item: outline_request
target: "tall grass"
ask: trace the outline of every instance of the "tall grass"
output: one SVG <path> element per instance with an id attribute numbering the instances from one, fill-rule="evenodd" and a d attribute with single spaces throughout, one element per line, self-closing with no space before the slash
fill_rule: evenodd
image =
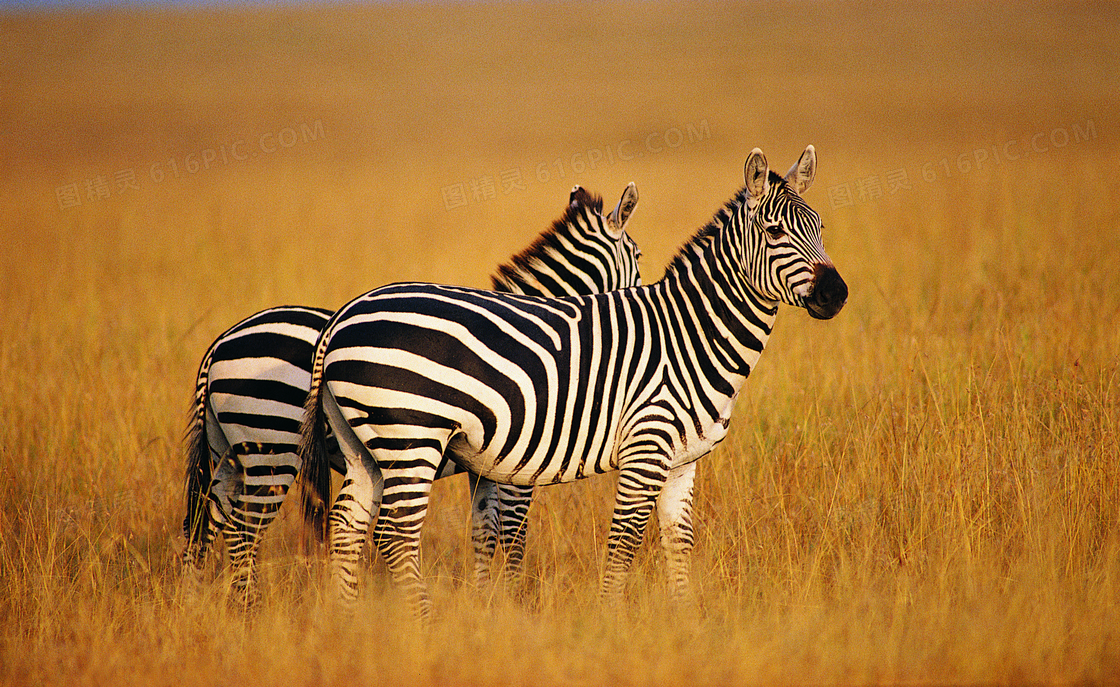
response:
<path id="1" fill-rule="evenodd" d="M 1113 681 L 1120 672 L 1120 327 L 1116 124 L 1115 9 L 1073 5 L 757 4 L 729 7 L 664 4 L 335 7 L 317 10 L 0 15 L 0 238 L 0 501 L 0 682 L 7 684 L 479 684 L 651 684 Z M 817 145 L 822 166 L 807 199 L 825 218 L 825 244 L 852 290 L 849 305 L 829 323 L 787 308 L 736 410 L 729 438 L 698 466 L 694 610 L 667 604 L 654 532 L 636 560 L 623 614 L 607 614 L 596 602 L 613 486 L 610 476 L 541 490 L 531 515 L 526 581 L 515 589 L 476 589 L 471 582 L 465 483 L 437 483 L 423 543 L 438 614 L 429 633 L 416 632 L 381 563 L 371 556 L 360 605 L 349 624 L 324 604 L 321 555 L 304 549 L 296 508 L 284 508 L 262 551 L 264 608 L 249 618 L 227 609 L 219 567 L 199 598 L 185 598 L 178 586 L 184 427 L 197 361 L 222 329 L 260 308 L 287 302 L 334 306 L 379 283 L 412 278 L 485 286 L 487 273 L 560 214 L 573 182 L 611 197 L 633 179 L 643 197 L 632 225 L 647 281 L 741 184 L 743 159 L 758 144 L 782 171 L 808 142 Z M 255 155 L 172 177 L 170 168 L 240 141 Z M 265 153 L 259 139 L 317 122 L 323 134 Z M 690 126 L 709 134 L 670 148 L 664 134 Z M 61 208 L 56 189 L 76 182 L 81 206 Z M 526 188 L 503 192 L 498 173 L 517 168 Z M 466 207 L 447 208 L 443 189 L 464 183 Z M 114 172 L 134 169 L 141 188 L 117 191 Z M 85 183 L 106 176 L 110 198 L 89 198 Z M 491 175 L 495 197 L 475 199 L 470 185 Z M 572 165 L 613 145 L 611 163 Z M 908 186 L 889 191 L 885 178 L 905 168 Z"/>

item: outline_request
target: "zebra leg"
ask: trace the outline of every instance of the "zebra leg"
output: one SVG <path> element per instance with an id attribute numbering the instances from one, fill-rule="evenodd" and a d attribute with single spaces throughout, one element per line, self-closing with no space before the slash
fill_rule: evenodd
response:
<path id="1" fill-rule="evenodd" d="M 211 483 L 206 491 L 198 496 L 204 500 L 199 509 L 198 522 L 189 523 L 186 527 L 188 542 L 182 556 L 184 579 L 196 588 L 200 583 L 207 556 L 220 530 L 228 525 L 221 510 L 215 503 Z M 195 533 L 201 527 L 201 532 Z"/>
<path id="2" fill-rule="evenodd" d="M 222 522 L 222 533 L 230 560 L 230 577 L 231 603 L 246 611 L 256 606 L 259 601 L 255 560 L 258 540 L 256 530 L 250 523 L 244 508 L 243 497 L 245 490 L 245 471 L 241 456 L 251 450 L 254 444 L 241 443 L 229 447 L 216 466 L 210 488 L 212 510 L 217 515 L 213 519 Z"/>
<path id="3" fill-rule="evenodd" d="M 527 532 L 526 521 L 533 494 L 533 486 L 497 485 L 497 496 L 499 505 L 500 543 L 507 556 L 505 575 L 506 581 L 511 583 L 521 579 L 523 572 L 523 565 Z"/>
<path id="4" fill-rule="evenodd" d="M 690 597 L 691 555 L 694 543 L 694 532 L 692 516 L 693 492 L 696 461 L 669 471 L 666 483 L 657 499 L 657 509 L 661 543 L 665 556 L 670 599 L 674 601 L 687 601 Z"/>
<path id="5" fill-rule="evenodd" d="M 475 583 L 482 587 L 490 582 L 490 565 L 498 544 L 500 528 L 500 514 L 499 485 L 489 480 L 468 472 L 470 487 L 472 510 L 472 540 L 475 563 Z"/>
<path id="6" fill-rule="evenodd" d="M 234 604 L 250 610 L 258 604 L 261 596 L 258 586 L 257 562 L 260 540 L 267 528 L 275 518 L 297 472 L 299 460 L 292 452 L 290 445 L 252 442 L 244 442 L 232 446 L 219 464 L 211 489 L 212 496 L 218 508 L 224 510 L 224 520 L 232 525 L 224 531 L 231 562 L 231 585 Z"/>
<path id="7" fill-rule="evenodd" d="M 409 450 L 407 458 L 398 452 L 393 460 L 381 460 L 382 456 L 378 456 L 383 471 L 384 488 L 378 520 L 374 533 L 376 546 L 386 562 L 395 582 L 404 590 L 414 614 L 425 624 L 429 621 L 432 607 L 429 593 L 421 573 L 420 546 L 420 533 L 427 510 L 432 482 L 443 452 L 432 448 L 418 448 Z"/>
<path id="8" fill-rule="evenodd" d="M 225 539 L 231 562 L 231 600 L 234 605 L 246 610 L 253 610 L 261 601 L 257 560 L 261 538 L 266 528 L 277 516 L 281 503 L 275 500 L 277 485 L 269 487 L 251 486 L 246 489 L 235 510 L 233 526 L 225 529 Z M 288 491 L 285 486 L 280 497 Z"/>
<path id="9" fill-rule="evenodd" d="M 519 580 L 522 574 L 526 534 L 525 523 L 533 492 L 533 487 L 498 484 L 470 473 L 472 501 L 472 540 L 474 545 L 476 582 L 480 585 L 490 582 L 490 565 L 499 544 L 507 555 L 504 578 L 508 584 Z"/>
<path id="10" fill-rule="evenodd" d="M 662 457 L 658 456 L 653 460 L 640 460 L 630 461 L 620 468 L 613 516 L 607 542 L 608 546 L 607 561 L 601 588 L 601 598 L 608 606 L 617 607 L 621 602 L 625 580 L 635 553 L 640 544 L 658 494 L 665 481 L 668 470 Z"/>
<path id="11" fill-rule="evenodd" d="M 363 462 L 360 466 L 348 465 L 345 479 L 329 514 L 330 532 L 330 544 L 329 565 L 331 576 L 335 581 L 338 598 L 343 604 L 349 606 L 357 599 L 358 593 L 357 567 L 375 511 L 381 499 L 383 483 L 378 466 Z"/>
<path id="12" fill-rule="evenodd" d="M 256 555 L 260 544 L 256 529 L 239 525 L 225 530 L 225 539 L 231 562 L 231 594 L 230 601 L 235 607 L 248 611 L 257 608 L 261 598 L 259 587 L 256 562 Z"/>
<path id="13" fill-rule="evenodd" d="M 182 555 L 182 577 L 184 585 L 184 590 L 188 597 L 196 597 L 201 587 L 206 558 L 212 543 L 218 534 L 219 524 L 212 513 L 204 525 L 204 529 L 196 540 L 189 541 L 187 546 Z M 214 510 L 212 504 L 207 503 L 204 507 Z"/>
<path id="14" fill-rule="evenodd" d="M 351 608 L 358 595 L 357 566 L 373 519 L 380 504 L 383 486 L 382 473 L 369 451 L 355 433 L 342 413 L 328 384 L 319 389 L 323 396 L 321 407 L 327 421 L 327 429 L 337 442 L 338 450 L 344 458 L 344 480 L 328 515 L 329 535 L 329 569 L 331 578 L 335 581 L 336 597 L 345 609 Z"/>

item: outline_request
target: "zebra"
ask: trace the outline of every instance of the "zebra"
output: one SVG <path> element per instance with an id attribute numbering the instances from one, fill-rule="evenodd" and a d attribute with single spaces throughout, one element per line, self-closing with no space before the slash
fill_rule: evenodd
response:
<path id="1" fill-rule="evenodd" d="M 213 540 L 221 531 L 230 556 L 232 601 L 248 609 L 259 603 L 256 558 L 261 536 L 275 517 L 301 467 L 297 444 L 304 404 L 309 390 L 316 341 L 333 312 L 326 309 L 283 305 L 256 313 L 222 333 L 206 351 L 198 372 L 187 441 L 186 514 L 183 525 L 188 544 L 181 557 L 185 576 L 196 583 Z M 642 253 L 625 228 L 639 197 L 634 183 L 628 185 L 614 211 L 604 217 L 602 199 L 579 186 L 572 189 L 566 211 L 526 249 L 501 266 L 491 279 L 494 290 L 540 296 L 588 294 L 641 284 L 638 260 Z M 476 578 L 480 584 L 489 581 L 489 564 L 500 544 L 507 553 L 506 577 L 515 580 L 521 573 L 525 541 L 525 522 L 533 487 L 498 485 L 471 474 L 473 539 Z M 332 467 L 341 473 L 346 465 L 332 445 Z M 463 471 L 455 463 L 449 463 L 441 476 Z"/>
<path id="2" fill-rule="evenodd" d="M 815 178 L 816 151 L 809 145 L 784 178 L 770 170 L 762 150 L 754 149 L 745 162 L 745 186 L 675 255 L 660 282 L 598 295 L 553 300 L 418 283 L 389 285 L 366 293 L 339 309 L 319 339 L 301 438 L 306 494 L 325 494 L 326 457 L 322 441 L 329 423 L 347 462 L 347 478 L 330 511 L 330 568 L 335 598 L 347 608 L 358 596 L 355 562 L 374 514 L 378 516 L 372 537 L 416 615 L 426 621 L 432 606 L 420 569 L 419 544 L 432 479 L 449 459 L 494 482 L 527 485 L 567 482 L 607 471 L 619 471 L 600 597 L 608 607 L 620 605 L 625 577 L 652 512 L 657 509 L 671 599 L 688 602 L 693 543 L 692 499 L 696 462 L 726 436 L 735 401 L 772 331 L 780 302 L 806 309 L 813 318 L 832 319 L 847 301 L 847 286 L 821 245 L 821 218 L 801 197 Z"/>

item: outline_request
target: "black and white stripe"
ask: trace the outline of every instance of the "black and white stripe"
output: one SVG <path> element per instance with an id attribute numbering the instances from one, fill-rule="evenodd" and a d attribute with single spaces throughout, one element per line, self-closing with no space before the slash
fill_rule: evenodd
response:
<path id="1" fill-rule="evenodd" d="M 310 386 L 310 365 L 318 336 L 333 312 L 328 310 L 298 306 L 281 306 L 255 313 L 220 335 L 208 349 L 198 371 L 191 423 L 187 435 L 188 462 L 186 490 L 187 512 L 183 528 L 189 544 L 183 554 L 184 572 L 195 581 L 214 537 L 222 531 L 230 558 L 234 599 L 247 607 L 258 601 L 255 561 L 261 535 L 275 517 L 300 468 L 297 447 L 301 405 Z"/>
<path id="2" fill-rule="evenodd" d="M 256 556 L 262 534 L 275 517 L 302 465 L 297 449 L 301 419 L 310 384 L 315 345 L 332 312 L 326 310 L 285 305 L 257 313 L 224 332 L 207 350 L 198 372 L 191 424 L 188 431 L 187 512 L 183 528 L 189 543 L 182 557 L 185 573 L 196 580 L 214 537 L 221 531 L 230 554 L 234 600 L 247 607 L 257 603 Z M 613 212 L 603 217 L 601 200 L 578 186 L 572 191 L 566 212 L 527 249 L 499 268 L 493 279 L 495 289 L 515 293 L 558 296 L 592 293 L 640 284 L 637 246 L 624 229 L 638 198 L 634 184 L 630 184 Z M 523 556 L 525 520 L 533 488 L 500 485 L 472 476 L 472 514 L 477 576 L 485 580 L 498 543 L 508 552 L 507 574 L 519 574 Z M 341 472 L 345 464 L 333 446 L 331 462 Z M 452 463 L 440 476 L 463 470 Z"/>
<path id="3" fill-rule="evenodd" d="M 326 327 L 318 345 L 300 448 L 308 461 L 303 480 L 325 497 L 323 476 L 329 474 L 322 440 L 327 423 L 333 428 L 348 465 L 346 482 L 331 509 L 331 568 L 342 600 L 357 596 L 355 565 L 368 528 L 377 513 L 374 537 L 396 580 L 405 587 L 419 616 L 428 616 L 430 603 L 419 565 L 419 539 L 432 479 L 448 458 L 488 479 L 517 486 L 566 482 L 596 473 L 619 470 L 602 594 L 615 602 L 648 519 L 656 506 L 673 596 L 687 593 L 693 540 L 692 501 L 695 462 L 725 437 L 736 396 L 766 345 L 780 302 L 806 308 L 813 317 L 832 318 L 846 302 L 847 288 L 822 247 L 820 217 L 800 197 L 813 181 L 816 154 L 810 145 L 785 178 L 772 173 L 757 148 L 746 161 L 746 187 L 680 251 L 659 283 L 580 298 L 545 299 L 426 284 L 395 284 L 371 291 L 344 306 Z"/>

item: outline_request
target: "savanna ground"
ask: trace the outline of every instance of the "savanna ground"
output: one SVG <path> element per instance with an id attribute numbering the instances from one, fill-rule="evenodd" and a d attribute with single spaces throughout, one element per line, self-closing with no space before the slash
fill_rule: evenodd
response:
<path id="1" fill-rule="evenodd" d="M 1114 4 L 753 2 L 744 4 L 413 4 L 286 9 L 0 14 L 0 618 L 0 682 L 7 684 L 681 684 L 1106 682 L 1120 680 L 1120 247 L 1118 164 L 1120 12 Z M 378 284 L 410 278 L 476 285 L 560 213 L 575 182 L 615 200 L 631 179 L 642 194 L 630 231 L 643 247 L 646 281 L 740 187 L 745 156 L 757 145 L 782 172 L 809 142 L 818 147 L 819 177 L 805 196 L 824 216 L 826 245 L 852 292 L 846 309 L 827 323 L 786 307 L 722 445 L 699 465 L 694 614 L 667 606 L 652 531 L 634 567 L 624 618 L 605 614 L 595 600 L 610 509 L 610 478 L 544 489 L 532 511 L 526 582 L 517 590 L 476 590 L 471 583 L 465 482 L 438 483 L 423 545 L 438 614 L 429 634 L 415 633 L 374 557 L 351 629 L 324 614 L 320 559 L 304 552 L 296 508 L 285 508 L 262 553 L 265 605 L 250 619 L 226 608 L 220 576 L 193 602 L 178 595 L 183 459 L 181 443 L 198 360 L 217 333 L 259 308 L 290 302 L 334 307 Z"/>

